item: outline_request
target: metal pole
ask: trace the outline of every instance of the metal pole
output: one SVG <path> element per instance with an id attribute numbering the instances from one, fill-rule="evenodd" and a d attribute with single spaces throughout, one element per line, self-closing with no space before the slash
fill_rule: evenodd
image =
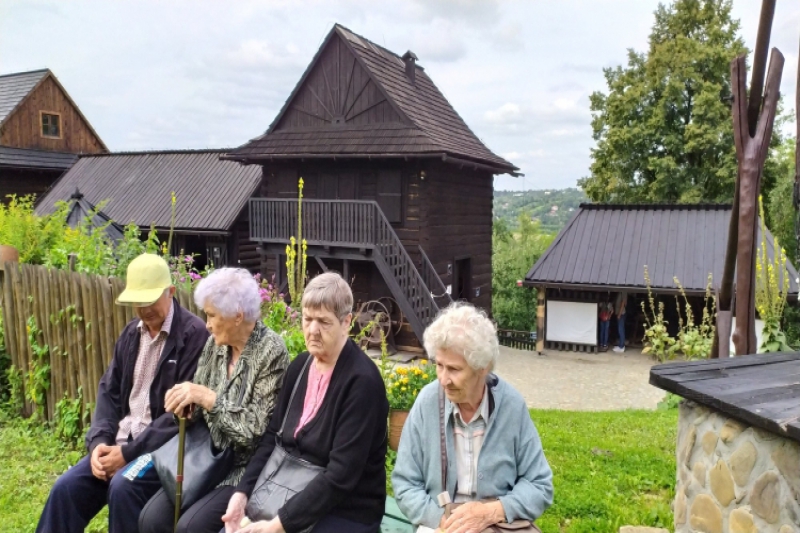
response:
<path id="1" fill-rule="evenodd" d="M 177 533 L 177 527 L 180 516 L 182 494 L 182 490 L 184 463 L 185 439 L 186 417 L 177 417 L 179 422 L 179 432 L 178 455 L 176 482 L 175 507 L 174 518 L 174 532 Z"/>

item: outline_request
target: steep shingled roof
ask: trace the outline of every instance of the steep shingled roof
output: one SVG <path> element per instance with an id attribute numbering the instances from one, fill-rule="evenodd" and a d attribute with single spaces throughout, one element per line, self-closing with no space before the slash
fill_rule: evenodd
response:
<path id="1" fill-rule="evenodd" d="M 39 83 L 50 71 L 46 69 L 34 71 L 8 74 L 0 76 L 0 124 L 2 124 L 11 113 Z"/>
<path id="2" fill-rule="evenodd" d="M 582 204 L 576 214 L 526 275 L 525 284 L 533 286 L 598 289 L 632 288 L 645 289 L 644 268 L 646 264 L 651 280 L 651 288 L 655 291 L 673 291 L 677 289 L 673 278 L 677 277 L 687 293 L 701 293 L 705 290 L 710 272 L 715 286 L 721 282 L 731 211 L 731 205 L 618 205 Z M 787 261 L 790 284 L 790 294 L 798 295 L 798 271 Z M 774 257 L 773 237 L 768 231 L 766 242 L 768 257 Z M 759 228 L 759 243 L 762 236 Z"/>
<path id="3" fill-rule="evenodd" d="M 451 158 L 483 164 L 498 173 L 515 173 L 519 168 L 489 150 L 458 114 L 422 68 L 414 65 L 414 83 L 406 73 L 406 64 L 401 57 L 337 24 L 332 29 L 280 112 L 266 133 L 228 154 L 226 158 L 250 162 L 279 158 L 322 157 L 327 156 L 356 157 L 362 156 L 377 157 L 414 156 Z M 316 117 L 327 122 L 324 126 L 309 128 L 277 128 L 287 111 L 292 108 L 295 98 L 326 50 L 336 39 L 340 39 L 385 95 L 390 105 L 400 117 L 400 122 L 387 122 L 366 125 L 348 124 L 332 126 L 335 116 Z M 349 85 L 348 90 L 356 93 L 356 88 Z"/>
<path id="4" fill-rule="evenodd" d="M 155 226 L 161 228 L 169 228 L 171 215 L 170 200 L 171 192 L 175 192 L 177 199 L 175 228 L 180 230 L 228 232 L 261 182 L 261 168 L 257 166 L 244 166 L 234 162 L 218 159 L 223 150 L 198 150 L 191 151 L 124 152 L 109 154 L 85 155 L 66 173 L 40 201 L 36 209 L 39 214 L 52 213 L 58 200 L 68 200 L 75 190 L 79 189 L 86 199 L 94 204 L 107 200 L 103 208 L 104 213 L 122 226 L 132 222 L 142 227 Z"/>

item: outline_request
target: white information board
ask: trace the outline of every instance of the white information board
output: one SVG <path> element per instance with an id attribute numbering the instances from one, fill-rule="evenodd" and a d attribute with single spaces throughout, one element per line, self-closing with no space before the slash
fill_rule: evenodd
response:
<path id="1" fill-rule="evenodd" d="M 597 345 L 598 323 L 598 307 L 596 303 L 586 303 L 548 300 L 546 312 L 546 337 L 547 341 L 566 342 L 593 345 Z"/>

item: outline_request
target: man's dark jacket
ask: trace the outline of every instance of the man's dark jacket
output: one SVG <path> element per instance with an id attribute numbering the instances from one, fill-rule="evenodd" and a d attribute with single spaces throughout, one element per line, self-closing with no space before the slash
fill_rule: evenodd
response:
<path id="1" fill-rule="evenodd" d="M 169 334 L 164 345 L 150 392 L 151 424 L 136 438 L 121 449 L 126 463 L 145 453 L 155 450 L 177 433 L 177 426 L 171 413 L 165 413 L 164 402 L 166 392 L 175 384 L 190 381 L 194 376 L 199 357 L 209 335 L 204 323 L 200 318 L 180 306 L 177 300 L 173 299 L 174 312 Z M 91 427 L 86 437 L 86 445 L 90 454 L 98 444 L 115 445 L 120 421 L 131 412 L 129 402 L 133 384 L 133 378 L 140 342 L 139 321 L 138 317 L 126 326 L 116 343 L 112 360 L 99 385 L 94 416 Z"/>

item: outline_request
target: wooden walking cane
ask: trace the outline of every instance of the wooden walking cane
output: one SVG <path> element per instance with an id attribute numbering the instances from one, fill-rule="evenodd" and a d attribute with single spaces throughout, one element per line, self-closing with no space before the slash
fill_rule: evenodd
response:
<path id="1" fill-rule="evenodd" d="M 179 427 L 178 458 L 176 480 L 175 508 L 174 517 L 174 526 L 173 531 L 177 533 L 177 527 L 180 516 L 182 494 L 182 490 L 184 463 L 185 439 L 186 419 L 185 417 L 177 416 Z"/>

